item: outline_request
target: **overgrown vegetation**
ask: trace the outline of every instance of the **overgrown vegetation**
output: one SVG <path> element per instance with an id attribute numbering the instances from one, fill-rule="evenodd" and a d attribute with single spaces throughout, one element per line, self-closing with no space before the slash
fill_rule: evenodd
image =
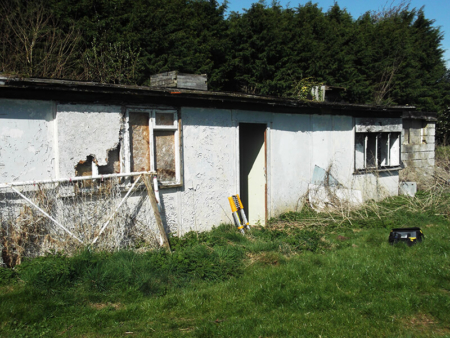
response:
<path id="1" fill-rule="evenodd" d="M 206 233 L 189 233 L 180 238 L 170 237 L 172 254 L 162 250 L 142 253 L 132 250 L 110 253 L 85 250 L 72 257 L 54 253 L 32 260 L 26 260 L 14 269 L 0 269 L 0 335 L 7 337 L 26 337 L 47 336 L 78 337 L 121 336 L 127 333 L 136 336 L 173 337 L 183 335 L 197 337 L 226 336 L 302 336 L 343 337 L 364 335 L 369 331 L 371 336 L 444 336 L 450 334 L 450 267 L 447 256 L 450 249 L 449 209 L 450 195 L 446 187 L 438 186 L 413 198 L 395 197 L 379 203 L 369 203 L 364 208 L 348 213 L 317 213 L 306 206 L 298 213 L 285 213 L 265 227 L 254 228 L 244 237 L 231 225 L 224 224 Z M 387 241 L 391 227 L 420 226 L 424 232 L 426 241 L 410 248 L 404 245 L 390 246 Z"/>

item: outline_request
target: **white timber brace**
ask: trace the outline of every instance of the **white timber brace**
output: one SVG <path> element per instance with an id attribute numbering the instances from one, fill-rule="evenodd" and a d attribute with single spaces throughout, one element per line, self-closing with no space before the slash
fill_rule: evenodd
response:
<path id="1" fill-rule="evenodd" d="M 96 243 L 98 239 L 114 216 L 131 193 L 143 174 L 156 174 L 153 172 L 132 172 L 134 173 L 113 174 L 89 176 L 78 177 L 57 179 L 53 179 L 32 181 L 16 182 L 4 184 L 0 184 L 0 189 L 4 189 L 9 188 L 11 189 L 27 202 L 35 208 L 46 217 L 61 228 L 66 232 L 72 237 L 82 244 L 85 243 L 64 226 L 52 217 L 50 215 L 15 188 L 15 187 L 29 185 L 54 183 L 73 182 L 86 180 L 93 179 L 100 179 L 116 177 L 122 177 L 139 176 L 135 181 L 115 210 L 113 214 L 109 217 L 108 221 L 104 224 L 99 233 L 94 240 L 92 244 Z"/>

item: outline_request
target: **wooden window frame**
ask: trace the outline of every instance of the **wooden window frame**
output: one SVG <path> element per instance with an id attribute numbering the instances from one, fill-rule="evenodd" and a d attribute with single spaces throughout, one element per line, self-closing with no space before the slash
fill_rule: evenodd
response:
<path id="1" fill-rule="evenodd" d="M 354 161 L 355 173 L 365 172 L 369 171 L 373 171 L 394 170 L 401 169 L 401 132 L 355 132 L 355 138 Z M 357 168 L 357 163 L 356 159 L 357 155 L 356 145 L 357 138 L 362 135 L 364 137 L 363 168 Z M 379 144 L 382 134 L 387 134 L 387 145 L 386 158 L 387 164 L 383 166 L 379 164 L 380 160 Z M 369 137 L 375 137 L 375 166 L 368 166 L 368 149 Z M 396 144 L 398 155 L 397 161 L 394 160 L 392 154 L 393 152 L 391 140 L 397 141 Z"/>
<path id="2" fill-rule="evenodd" d="M 149 118 L 149 137 L 150 161 L 150 172 L 156 172 L 156 163 L 154 137 L 154 131 L 174 131 L 175 163 L 175 181 L 161 181 L 160 183 L 164 186 L 170 187 L 173 186 L 177 186 L 181 184 L 181 159 L 180 124 L 178 111 L 173 109 L 139 109 L 128 108 L 125 113 L 124 133 L 123 142 L 123 147 L 121 147 L 122 154 L 124 160 L 124 164 L 121 168 L 124 173 L 131 173 L 131 161 L 130 128 L 129 119 L 130 113 L 148 114 Z M 156 125 L 156 113 L 173 114 L 173 125 Z"/>

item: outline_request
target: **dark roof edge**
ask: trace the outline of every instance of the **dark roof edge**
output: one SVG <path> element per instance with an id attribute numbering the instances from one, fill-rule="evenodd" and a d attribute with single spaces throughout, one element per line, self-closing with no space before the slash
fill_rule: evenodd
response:
<path id="1" fill-rule="evenodd" d="M 425 121 L 435 122 L 438 120 L 436 112 L 432 112 L 414 111 L 404 111 L 402 117 L 403 118 L 416 119 L 427 120 Z"/>
<path id="2" fill-rule="evenodd" d="M 415 113 L 415 106 L 377 106 L 358 104 L 339 103 L 308 101 L 304 101 L 292 98 L 284 98 L 269 96 L 255 95 L 242 93 L 220 92 L 173 88 L 163 88 L 131 85 L 107 84 L 66 80 L 31 78 L 17 78 L 5 76 L 0 76 L 0 90 L 3 88 L 22 90 L 33 90 L 75 92 L 110 95 L 116 95 L 152 97 L 162 97 L 179 100 L 198 100 L 246 104 L 255 103 L 274 107 L 330 109 L 344 111 L 361 111 L 400 114 L 398 113 L 408 114 Z M 419 113 L 428 118 L 435 118 L 436 114 L 419 112 Z"/>

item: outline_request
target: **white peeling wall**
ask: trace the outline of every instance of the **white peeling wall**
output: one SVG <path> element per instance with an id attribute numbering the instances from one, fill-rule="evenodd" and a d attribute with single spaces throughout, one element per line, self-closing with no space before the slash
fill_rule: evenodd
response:
<path id="1" fill-rule="evenodd" d="M 362 191 L 363 200 L 380 200 L 386 198 L 390 196 L 394 196 L 398 195 L 399 183 L 399 173 L 397 169 L 392 171 L 387 171 L 370 173 L 360 174 L 354 175 L 354 178 L 352 188 L 358 190 Z"/>
<path id="2" fill-rule="evenodd" d="M 269 182 L 271 194 L 270 199 L 270 216 L 274 217 L 284 212 L 298 210 L 304 202 L 308 189 L 308 185 L 311 181 L 315 165 L 331 172 L 331 175 L 347 188 L 351 186 L 353 175 L 353 153 L 354 145 L 353 122 L 352 118 L 347 116 L 315 115 L 300 115 L 274 114 L 269 148 L 271 155 Z"/>
<path id="3" fill-rule="evenodd" d="M 263 123 L 268 125 L 267 140 L 267 163 L 268 209 L 269 217 L 274 217 L 284 212 L 298 210 L 305 201 L 315 166 L 328 170 L 335 179 L 346 188 L 361 190 L 364 199 L 373 198 L 377 199 L 398 193 L 398 172 L 354 175 L 354 135 L 353 118 L 348 116 L 279 114 L 250 111 L 182 108 L 183 132 L 184 190 L 178 192 L 177 198 L 181 217 L 178 230 L 180 234 L 193 230 L 202 231 L 224 222 L 231 222 L 231 213 L 227 197 L 239 192 L 239 180 L 238 127 L 239 123 Z"/>
<path id="4" fill-rule="evenodd" d="M 280 114 L 274 115 L 272 129 L 270 135 L 270 143 L 268 146 L 271 160 L 268 166 L 270 170 L 269 181 L 271 196 L 269 200 L 269 212 L 272 217 L 287 211 L 294 211 L 298 210 L 303 202 L 303 197 L 307 190 L 312 173 L 310 164 L 312 156 L 311 115 L 296 115 Z"/>
<path id="5" fill-rule="evenodd" d="M 376 198 L 381 190 L 396 196 L 398 189 L 398 173 L 361 174 L 354 175 L 354 130 L 352 117 L 342 116 L 305 114 L 299 115 L 248 111 L 194 108 L 181 108 L 182 134 L 182 171 L 183 187 L 161 189 L 164 222 L 170 232 L 181 235 L 189 231 L 204 231 L 224 223 L 232 223 L 228 197 L 239 192 L 239 144 L 238 129 L 239 123 L 267 123 L 267 165 L 268 217 L 274 217 L 284 212 L 297 210 L 304 201 L 316 165 L 324 169 L 331 168 L 331 175 L 346 188 L 362 190 L 365 198 Z M 54 105 L 50 102 L 10 100 L 1 100 L 1 114 L 6 114 L 6 118 L 2 115 L 0 153 L 0 182 L 22 181 L 75 176 L 75 165 L 93 155 L 100 165 L 106 165 L 108 151 L 119 145 L 123 131 L 121 106 L 89 105 Z M 123 216 L 144 236 L 150 232 L 157 235 L 153 212 L 148 202 L 145 189 L 132 194 L 124 209 L 128 214 Z M 57 123 L 53 122 L 54 111 L 57 111 Z M 104 220 L 93 226 L 101 226 Z"/>
<path id="6" fill-rule="evenodd" d="M 232 114 L 230 110 L 205 109 L 193 108 L 183 108 L 181 112 L 183 127 L 183 151 L 184 189 L 181 202 L 181 221 L 179 233 L 182 234 L 192 230 L 197 231 L 209 230 L 213 226 L 232 222 L 228 197 L 237 193 L 236 186 L 236 158 L 237 154 L 236 145 L 236 131 L 232 122 Z"/>
<path id="7" fill-rule="evenodd" d="M 54 177 L 55 165 L 54 138 L 54 103 L 49 101 L 14 100 L 12 99 L 0 99 L 0 183 L 8 183 L 16 181 L 22 181 L 48 179 Z"/>
<path id="8" fill-rule="evenodd" d="M 108 150 L 113 149 L 119 145 L 119 141 L 121 126 L 121 106 L 83 105 L 58 105 L 57 110 L 58 137 L 59 151 L 59 176 L 63 178 L 75 176 L 75 166 L 81 161 L 85 161 L 90 154 L 98 161 L 98 165 L 102 166 L 107 164 Z"/>
<path id="9" fill-rule="evenodd" d="M 58 105 L 57 110 L 59 154 L 60 177 L 73 177 L 75 173 L 75 166 L 81 161 L 86 160 L 87 156 L 93 156 L 97 161 L 99 166 L 107 165 L 108 151 L 115 148 L 120 144 L 124 128 L 122 114 L 120 106 L 91 105 Z M 134 235 L 146 239 L 158 236 L 159 232 L 156 224 L 153 210 L 148 200 L 146 189 L 133 192 L 126 203 L 126 207 L 122 207 L 119 213 L 123 223 L 129 222 L 128 228 L 133 228 Z M 178 234 L 179 220 L 179 194 L 177 189 L 160 189 L 163 210 L 162 215 L 164 223 L 170 232 Z M 109 214 L 105 214 L 106 218 L 93 226 L 100 227 L 106 220 Z"/>
<path id="10" fill-rule="evenodd" d="M 316 115 L 312 115 L 313 138 L 312 143 L 313 155 L 311 165 L 311 171 L 316 165 L 326 170 L 330 170 L 330 174 L 341 184 L 346 187 L 350 188 L 353 176 L 354 168 L 354 142 L 353 121 L 352 117 L 346 116 Z"/>

